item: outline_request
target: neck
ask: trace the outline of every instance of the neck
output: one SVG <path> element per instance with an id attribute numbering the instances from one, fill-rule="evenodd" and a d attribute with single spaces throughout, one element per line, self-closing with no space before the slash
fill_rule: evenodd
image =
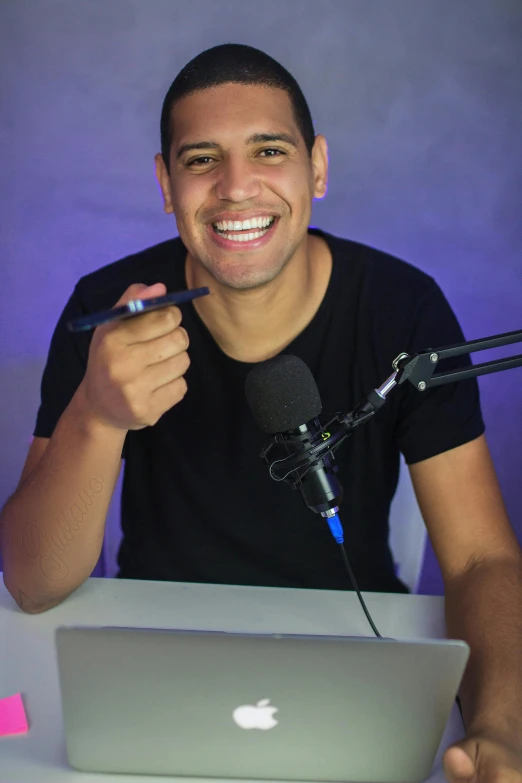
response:
<path id="1" fill-rule="evenodd" d="M 198 314 L 224 353 L 236 360 L 250 363 L 264 361 L 280 353 L 312 320 L 324 296 L 330 279 L 332 259 L 326 242 L 318 236 L 307 235 L 304 251 L 295 255 L 274 280 L 256 289 L 242 290 L 231 289 L 221 285 L 189 254 L 186 261 L 186 281 L 189 288 L 208 285 L 211 289 L 212 296 L 194 300 L 193 304 Z"/>

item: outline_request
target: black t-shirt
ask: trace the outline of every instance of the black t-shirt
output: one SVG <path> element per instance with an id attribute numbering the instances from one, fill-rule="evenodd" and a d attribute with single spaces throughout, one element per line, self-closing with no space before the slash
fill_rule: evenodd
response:
<path id="1" fill-rule="evenodd" d="M 189 391 L 181 402 L 166 412 L 154 426 L 127 433 L 124 448 L 125 467 L 121 508 L 123 539 L 118 558 L 121 578 L 335 589 L 352 589 L 337 546 L 324 519 L 306 507 L 298 491 L 272 480 L 258 455 L 266 439 L 253 420 L 244 393 L 245 378 L 253 365 L 231 359 L 220 349 L 190 303 L 181 305 L 184 326 L 189 334 L 191 364 L 186 376 Z M 348 412 L 393 372 L 392 361 L 402 351 L 410 352 L 462 342 L 464 336 L 450 307 L 433 278 L 391 255 L 312 229 L 327 241 L 333 258 L 331 278 L 323 300 L 311 322 L 283 352 L 300 357 L 312 370 L 322 399 L 324 423 L 337 411 Z M 484 432 L 476 381 L 464 381 L 418 392 L 408 382 L 393 390 L 383 408 L 341 445 L 336 455 L 344 497 L 340 510 L 347 552 L 361 590 L 405 593 L 406 587 L 397 579 L 388 543 L 388 510 L 397 485 L 400 451 L 410 465 L 474 439 Z M 48 438 L 84 376 L 92 333 L 70 334 L 64 325 L 71 318 L 111 307 L 131 283 L 164 283 L 168 291 L 185 289 L 185 249 L 178 237 L 101 268 L 79 280 L 55 329 L 42 382 L 42 401 L 33 435 Z"/>

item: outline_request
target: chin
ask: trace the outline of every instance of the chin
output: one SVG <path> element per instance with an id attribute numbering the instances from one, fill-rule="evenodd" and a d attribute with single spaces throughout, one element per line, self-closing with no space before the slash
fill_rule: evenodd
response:
<path id="1" fill-rule="evenodd" d="M 217 270 L 213 271 L 209 270 L 218 283 L 225 287 L 237 290 L 249 290 L 259 288 L 268 284 L 277 277 L 283 267 L 279 266 L 276 268 L 241 269 L 234 272 L 231 270 Z"/>

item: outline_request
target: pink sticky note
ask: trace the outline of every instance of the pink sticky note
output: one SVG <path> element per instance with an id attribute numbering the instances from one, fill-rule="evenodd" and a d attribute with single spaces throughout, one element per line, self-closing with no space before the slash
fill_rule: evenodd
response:
<path id="1" fill-rule="evenodd" d="M 26 733 L 28 730 L 28 723 L 22 699 L 20 693 L 6 698 L 0 699 L 0 736 Z"/>

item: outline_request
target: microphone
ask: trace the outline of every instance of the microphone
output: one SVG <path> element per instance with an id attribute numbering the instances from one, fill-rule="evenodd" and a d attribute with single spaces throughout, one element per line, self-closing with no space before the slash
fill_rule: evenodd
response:
<path id="1" fill-rule="evenodd" d="M 336 476 L 337 468 L 331 446 L 333 440 L 338 446 L 357 424 L 365 421 L 385 400 L 380 391 L 375 393 L 382 398 L 380 402 L 364 402 L 357 414 L 360 418 L 338 414 L 327 426 L 335 421 L 344 427 L 337 433 L 324 432 L 318 418 L 322 408 L 319 392 L 311 371 L 303 361 L 292 355 L 280 355 L 255 366 L 248 374 L 245 384 L 246 399 L 254 418 L 262 431 L 271 437 L 259 455 L 268 462 L 267 453 L 276 444 L 282 449 L 284 456 L 270 465 L 270 475 L 277 480 L 284 480 L 294 488 L 298 488 L 305 503 L 311 510 L 322 515 L 328 523 L 332 535 L 341 548 L 343 560 L 364 612 L 376 636 L 381 636 L 370 615 L 358 586 L 344 547 L 344 532 L 337 511 L 343 497 L 343 490 Z M 285 465 L 292 465 L 285 475 L 278 478 L 273 473 L 274 464 Z"/>
<path id="2" fill-rule="evenodd" d="M 245 390 L 248 405 L 258 425 L 264 433 L 273 436 L 279 445 L 283 447 L 287 455 L 294 455 L 304 450 L 323 430 L 318 417 L 322 408 L 319 392 L 311 371 L 301 359 L 292 355 L 279 355 L 255 366 L 246 377 Z M 335 537 L 343 535 L 340 524 L 336 536 L 338 507 L 343 497 L 343 490 L 336 476 L 338 470 L 333 453 L 326 453 L 310 465 L 303 476 L 289 482 L 294 488 L 298 488 L 305 503 L 311 510 L 327 518 Z"/>

